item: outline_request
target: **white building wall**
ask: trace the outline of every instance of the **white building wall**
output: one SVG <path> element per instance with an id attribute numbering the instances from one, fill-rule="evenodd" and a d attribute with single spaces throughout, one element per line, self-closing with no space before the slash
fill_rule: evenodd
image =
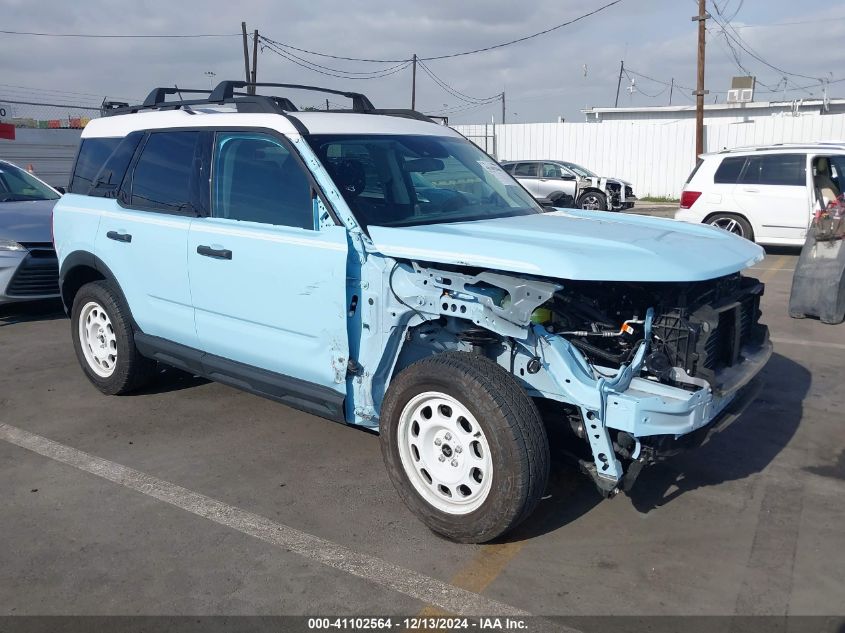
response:
<path id="1" fill-rule="evenodd" d="M 678 198 L 687 177 L 695 164 L 695 129 L 693 120 L 659 123 L 628 120 L 593 123 L 546 123 L 491 125 L 458 125 L 453 127 L 499 160 L 544 159 L 561 159 L 578 163 L 602 175 L 619 177 L 633 183 L 637 196 L 662 196 Z M 820 116 L 771 116 L 744 123 L 711 123 L 705 126 L 705 151 L 711 152 L 743 146 L 787 142 L 803 142 L 845 140 L 845 113 Z"/>

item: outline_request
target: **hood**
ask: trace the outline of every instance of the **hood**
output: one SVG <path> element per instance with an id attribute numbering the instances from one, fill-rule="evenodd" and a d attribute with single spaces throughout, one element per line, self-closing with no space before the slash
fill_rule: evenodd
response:
<path id="1" fill-rule="evenodd" d="M 466 222 L 405 227 L 368 227 L 371 238 L 379 252 L 392 257 L 469 266 L 562 279 L 608 281 L 674 282 L 707 280 L 736 272 L 763 260 L 764 249 L 749 241 L 717 228 L 673 220 L 595 211 L 558 210 L 543 214 Z"/>
<path id="2" fill-rule="evenodd" d="M 58 200 L 34 200 L 26 201 L 0 202 L 0 239 L 9 239 L 19 242 L 51 242 L 51 212 Z"/>

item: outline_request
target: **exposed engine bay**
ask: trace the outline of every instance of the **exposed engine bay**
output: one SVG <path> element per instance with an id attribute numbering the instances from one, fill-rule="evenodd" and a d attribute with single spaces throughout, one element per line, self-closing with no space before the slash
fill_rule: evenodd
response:
<path id="1" fill-rule="evenodd" d="M 684 388 L 692 383 L 678 378 L 695 377 L 704 379 L 718 390 L 717 370 L 740 362 L 742 346 L 763 342 L 766 328 L 758 323 L 760 315 L 759 302 L 764 288 L 757 280 L 736 274 L 713 280 L 683 284 L 669 283 L 570 282 L 549 301 L 534 312 L 531 321 L 541 324 L 550 332 L 564 337 L 594 365 L 616 369 L 632 360 L 644 337 L 644 317 L 649 307 L 655 310 L 650 349 L 644 367 L 646 373 L 661 382 Z"/>

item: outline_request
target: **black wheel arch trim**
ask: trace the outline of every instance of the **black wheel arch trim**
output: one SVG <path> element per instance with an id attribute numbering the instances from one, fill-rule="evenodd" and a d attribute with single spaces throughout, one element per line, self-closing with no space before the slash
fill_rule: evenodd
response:
<path id="1" fill-rule="evenodd" d="M 59 274 L 59 286 L 63 305 L 67 314 L 70 315 L 72 308 L 72 301 L 68 301 L 65 289 L 66 278 L 71 271 L 80 268 L 90 268 L 101 274 L 103 278 L 112 283 L 129 311 L 129 315 L 134 331 L 141 331 L 131 314 L 131 310 L 120 285 L 116 277 L 109 267 L 98 257 L 89 251 L 78 250 L 70 253 L 63 259 Z"/>

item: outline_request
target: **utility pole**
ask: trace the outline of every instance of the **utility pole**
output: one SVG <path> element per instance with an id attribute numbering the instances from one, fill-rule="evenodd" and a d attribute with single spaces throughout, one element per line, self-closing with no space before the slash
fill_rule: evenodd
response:
<path id="1" fill-rule="evenodd" d="M 696 160 L 704 151 L 704 96 L 709 93 L 704 89 L 705 79 L 705 23 L 708 16 L 706 9 L 706 0 L 698 0 L 699 10 L 698 15 L 691 18 L 692 21 L 698 21 L 698 42 L 697 65 L 697 82 L 695 94 L 696 98 Z"/>
<path id="2" fill-rule="evenodd" d="M 242 21 L 243 54 L 244 55 L 245 73 L 245 79 L 248 84 L 250 81 L 250 76 L 249 59 L 248 44 L 246 27 L 246 23 Z"/>
<path id="3" fill-rule="evenodd" d="M 257 81 L 257 62 L 258 34 L 258 30 L 256 29 L 253 36 L 253 50 L 252 67 L 251 80 L 254 85 Z M 251 86 L 250 94 L 255 95 L 256 93 L 256 86 Z"/>
<path id="4" fill-rule="evenodd" d="M 674 78 L 672 78 L 670 83 L 669 102 L 670 107 L 672 104 L 672 100 L 674 84 Z"/>
<path id="5" fill-rule="evenodd" d="M 501 94 L 502 106 L 502 124 L 505 124 L 506 120 L 506 110 L 505 91 L 503 90 Z"/>
<path id="6" fill-rule="evenodd" d="M 618 107 L 618 101 L 621 83 L 622 76 L 624 71 L 624 59 L 621 62 L 619 74 L 618 79 L 616 95 L 614 107 Z"/>
<path id="7" fill-rule="evenodd" d="M 412 60 L 412 83 L 411 106 L 411 110 L 415 110 L 416 83 L 417 57 L 417 56 L 414 52 Z"/>
<path id="8" fill-rule="evenodd" d="M 326 111 L 329 111 L 329 99 L 327 99 L 325 100 L 326 104 Z"/>

